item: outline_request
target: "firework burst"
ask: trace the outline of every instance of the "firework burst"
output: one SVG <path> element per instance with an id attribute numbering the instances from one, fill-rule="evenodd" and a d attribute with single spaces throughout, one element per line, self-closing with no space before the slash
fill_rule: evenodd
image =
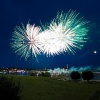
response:
<path id="1" fill-rule="evenodd" d="M 61 53 L 66 52 L 75 54 L 74 53 L 76 48 L 81 49 L 83 45 L 83 44 L 86 40 L 86 38 L 85 38 L 87 34 L 88 30 L 88 28 L 84 26 L 89 22 L 83 21 L 82 22 L 82 18 L 78 19 L 78 13 L 77 13 L 74 11 L 69 11 L 68 13 L 64 13 L 62 12 L 57 14 L 57 17 L 53 19 L 49 25 L 50 26 L 44 27 L 43 25 L 44 30 L 45 30 L 43 34 L 47 36 L 45 37 L 43 37 L 44 42 L 42 44 L 42 52 L 48 55 L 59 55 Z"/>
<path id="2" fill-rule="evenodd" d="M 39 41 L 39 37 L 38 36 L 41 30 L 41 28 L 39 27 L 35 27 L 35 25 L 33 25 L 27 24 L 26 29 L 22 23 L 22 28 L 18 27 L 16 27 L 14 32 L 12 36 L 12 41 L 11 46 L 17 55 L 19 55 L 27 60 L 28 56 L 29 58 L 31 54 L 33 56 L 35 57 L 40 54 L 40 52 L 39 45 L 40 45 Z"/>
<path id="3" fill-rule="evenodd" d="M 57 14 L 56 18 L 53 19 L 50 24 L 43 26 L 45 25 L 42 25 L 42 29 L 39 27 L 35 27 L 35 25 L 33 25 L 27 24 L 26 29 L 22 23 L 22 28 L 18 27 L 16 27 L 14 32 L 12 36 L 12 41 L 11 46 L 15 52 L 16 53 L 22 57 L 26 59 L 32 55 L 33 56 L 37 58 L 37 55 L 40 55 L 41 51 L 44 54 L 48 55 L 46 56 L 51 56 L 58 55 L 65 52 L 72 53 L 74 54 L 75 53 L 75 49 L 80 49 L 82 48 L 84 43 L 86 40 L 86 36 L 89 29 L 86 27 L 87 21 L 83 21 L 83 18 L 78 18 L 78 16 L 79 14 L 74 11 L 69 11 L 68 13 L 64 13 L 62 12 Z"/>

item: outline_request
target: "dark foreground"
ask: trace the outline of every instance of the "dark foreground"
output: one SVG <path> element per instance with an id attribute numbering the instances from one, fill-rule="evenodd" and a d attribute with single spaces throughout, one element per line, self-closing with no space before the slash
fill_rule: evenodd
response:
<path id="1" fill-rule="evenodd" d="M 68 81 L 58 80 L 54 78 L 39 77 L 27 76 L 14 76 L 15 79 L 20 79 L 21 82 L 23 86 L 22 93 L 22 100 L 100 100 L 100 82 L 92 82 L 88 83 L 84 82 L 81 81 L 77 82 Z"/>

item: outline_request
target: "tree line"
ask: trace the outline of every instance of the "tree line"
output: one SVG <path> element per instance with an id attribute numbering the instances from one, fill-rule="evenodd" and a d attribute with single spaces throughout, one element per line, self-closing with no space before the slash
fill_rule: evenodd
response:
<path id="1" fill-rule="evenodd" d="M 80 73 L 77 71 L 72 71 L 70 74 L 71 79 L 73 80 L 77 80 L 81 78 L 84 80 L 87 80 L 88 83 L 90 79 L 91 81 L 94 77 L 94 75 L 92 71 L 84 71 L 81 73 Z"/>

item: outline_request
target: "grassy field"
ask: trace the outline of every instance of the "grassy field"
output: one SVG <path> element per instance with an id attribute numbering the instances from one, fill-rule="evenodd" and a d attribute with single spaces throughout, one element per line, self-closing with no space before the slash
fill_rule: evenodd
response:
<path id="1" fill-rule="evenodd" d="M 60 80 L 59 80 L 52 78 L 41 77 L 25 76 L 14 76 L 15 79 L 20 79 L 22 84 L 23 84 L 22 95 L 22 100 L 100 100 L 100 87 L 100 83 L 90 83 L 76 82 L 72 82 L 71 80 L 71 82 Z M 94 97 L 98 99 L 89 99 L 91 98 Z M 97 92 L 98 90 L 99 92 Z"/>

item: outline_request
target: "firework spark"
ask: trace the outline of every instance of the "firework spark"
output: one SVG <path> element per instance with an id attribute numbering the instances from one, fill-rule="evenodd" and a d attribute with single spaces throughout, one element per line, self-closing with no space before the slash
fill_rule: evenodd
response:
<path id="1" fill-rule="evenodd" d="M 78 13 L 77 13 L 74 11 L 69 11 L 68 13 L 64 13 L 62 12 L 57 14 L 57 17 L 51 21 L 51 23 L 45 28 L 43 25 L 44 30 L 45 30 L 43 34 L 47 36 L 44 37 L 43 35 L 44 40 L 43 38 L 44 42 L 42 44 L 42 52 L 46 54 L 47 55 L 59 55 L 61 53 L 66 52 L 75 54 L 74 53 L 76 48 L 81 49 L 86 38 L 85 38 L 87 34 L 88 30 L 88 28 L 84 26 L 89 22 L 83 21 L 82 22 L 82 18 L 78 19 L 77 16 L 78 18 Z"/>
<path id="2" fill-rule="evenodd" d="M 35 25 L 33 25 L 27 24 L 26 29 L 22 23 L 22 28 L 18 27 L 16 27 L 14 32 L 12 36 L 12 41 L 11 46 L 17 55 L 19 55 L 27 60 L 28 56 L 29 58 L 31 54 L 33 56 L 35 57 L 40 54 L 40 52 L 39 45 L 40 45 L 38 36 L 40 31 L 41 31 L 41 28 L 39 27 L 35 27 Z"/>

